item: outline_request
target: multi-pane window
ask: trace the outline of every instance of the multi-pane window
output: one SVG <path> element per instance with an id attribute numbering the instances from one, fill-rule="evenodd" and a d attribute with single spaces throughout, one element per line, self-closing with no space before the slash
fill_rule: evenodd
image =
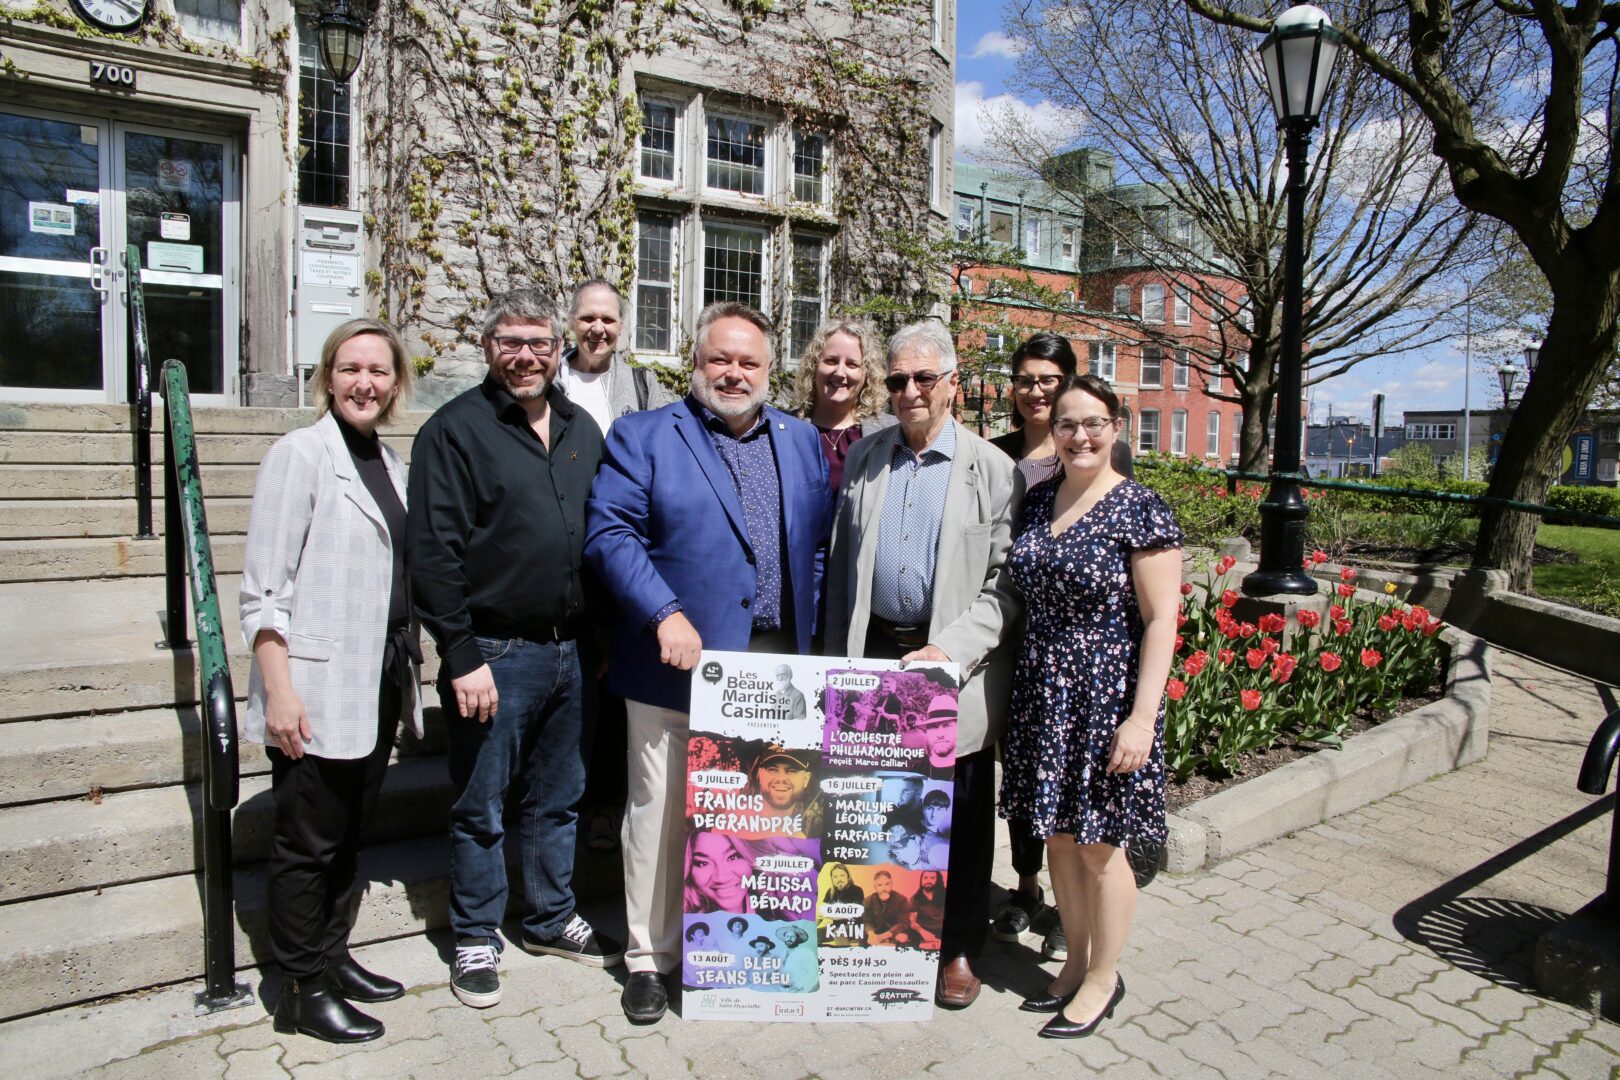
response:
<path id="1" fill-rule="evenodd" d="M 929 158 L 930 173 L 930 200 L 937 203 L 945 199 L 945 187 L 946 164 L 944 158 L 944 147 L 943 126 L 935 122 L 930 125 Z"/>
<path id="2" fill-rule="evenodd" d="M 1040 219 L 1028 219 L 1023 224 L 1023 248 L 1026 259 L 1033 260 L 1040 258 Z"/>
<path id="3" fill-rule="evenodd" d="M 1220 392 L 1221 388 L 1221 376 L 1219 368 L 1212 368 L 1205 377 L 1206 392 L 1211 393 Z"/>
<path id="4" fill-rule="evenodd" d="M 347 207 L 350 202 L 351 95 L 348 85 L 336 82 L 321 60 L 316 28 L 309 19 L 301 16 L 296 19 L 299 37 L 298 160 L 298 201 L 303 204 L 332 207 Z"/>
<path id="5" fill-rule="evenodd" d="M 1111 383 L 1116 379 L 1116 343 L 1107 341 L 1091 342 L 1089 346 L 1090 360 L 1090 372 Z"/>
<path id="6" fill-rule="evenodd" d="M 1127 314 L 1132 313 L 1132 287 L 1127 284 L 1115 285 L 1113 293 L 1113 308 L 1116 313 Z"/>
<path id="7" fill-rule="evenodd" d="M 1165 291 L 1163 285 L 1143 285 L 1142 290 L 1142 319 L 1147 322 L 1163 322 L 1165 315 Z"/>
<path id="8" fill-rule="evenodd" d="M 1448 423 L 1413 423 L 1406 425 L 1406 438 L 1416 440 L 1454 440 L 1456 436 L 1456 425 Z"/>
<path id="9" fill-rule="evenodd" d="M 1231 458 L 1235 461 L 1240 460 L 1242 453 L 1242 427 L 1241 422 L 1234 425 L 1232 436 Z"/>
<path id="10" fill-rule="evenodd" d="M 237 0 L 175 0 L 174 8 L 182 29 L 188 37 L 197 37 L 232 45 L 240 45 L 242 4 Z"/>
<path id="11" fill-rule="evenodd" d="M 1187 432 L 1187 411 L 1178 409 L 1172 412 L 1171 440 L 1171 453 L 1178 456 L 1185 456 L 1186 452 Z"/>
<path id="12" fill-rule="evenodd" d="M 1220 454 L 1220 441 L 1221 413 L 1216 410 L 1210 410 L 1207 415 L 1206 457 L 1218 458 Z"/>
<path id="13" fill-rule="evenodd" d="M 1076 250 L 1076 229 L 1072 226 L 1064 226 L 1061 231 L 1061 258 L 1066 265 L 1072 266 L 1075 260 Z"/>
<path id="14" fill-rule="evenodd" d="M 794 154 L 794 197 L 802 202 L 820 203 L 826 201 L 826 138 L 820 134 L 795 133 Z"/>
<path id="15" fill-rule="evenodd" d="M 762 230 L 741 226 L 704 223 L 703 304 L 725 301 L 739 301 L 759 309 L 764 310 L 765 254 L 765 234 Z"/>
<path id="16" fill-rule="evenodd" d="M 1177 244 L 1184 246 L 1190 245 L 1192 238 L 1192 221 L 1190 216 L 1184 213 L 1178 212 L 1174 216 L 1174 238 Z"/>
<path id="17" fill-rule="evenodd" d="M 986 349 L 988 353 L 1000 355 L 1005 352 L 1005 333 L 999 332 L 987 332 L 986 337 Z"/>
<path id="18" fill-rule="evenodd" d="M 971 201 L 958 198 L 956 206 L 956 239 L 960 242 L 971 242 L 976 239 L 976 234 L 978 222 L 978 207 Z"/>
<path id="19" fill-rule="evenodd" d="M 1158 387 L 1163 385 L 1163 352 L 1160 346 L 1154 345 L 1143 345 L 1141 352 L 1141 369 L 1139 382 L 1142 387 Z"/>
<path id="20" fill-rule="evenodd" d="M 711 114 L 707 117 L 706 160 L 706 184 L 709 188 L 761 196 L 765 191 L 766 125 L 762 122 Z"/>
<path id="21" fill-rule="evenodd" d="M 992 208 L 989 215 L 989 237 L 992 242 L 1010 244 L 1014 243 L 1014 215 L 1009 211 L 1001 210 Z"/>
<path id="22" fill-rule="evenodd" d="M 1148 453 L 1157 451 L 1159 444 L 1159 410 L 1143 409 L 1139 414 L 1137 445 L 1137 453 Z"/>
<path id="23" fill-rule="evenodd" d="M 672 182 L 676 179 L 677 109 L 669 104 L 651 101 L 642 101 L 642 132 L 640 138 L 639 174 L 641 178 L 659 181 Z"/>
<path id="24" fill-rule="evenodd" d="M 1174 322 L 1179 325 L 1191 325 L 1191 291 L 1189 286 L 1177 285 L 1174 289 Z"/>
<path id="25" fill-rule="evenodd" d="M 669 215 L 643 211 L 637 215 L 637 266 L 635 292 L 636 349 L 656 353 L 673 352 L 673 333 L 676 217 Z"/>
<path id="26" fill-rule="evenodd" d="M 1190 389 L 1190 362 L 1187 350 L 1174 350 L 1172 354 L 1173 359 L 1172 370 L 1172 388 L 1180 390 Z"/>
<path id="27" fill-rule="evenodd" d="M 796 359 L 801 356 L 823 319 L 825 310 L 824 281 L 826 241 L 820 237 L 795 234 L 792 239 L 790 338 L 791 355 Z"/>

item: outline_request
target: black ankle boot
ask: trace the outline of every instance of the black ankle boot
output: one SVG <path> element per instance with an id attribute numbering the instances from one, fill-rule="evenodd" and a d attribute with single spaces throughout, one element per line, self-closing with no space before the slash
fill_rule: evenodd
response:
<path id="1" fill-rule="evenodd" d="M 363 967 L 350 956 L 338 961 L 328 960 L 326 972 L 329 981 L 338 994 L 350 1001 L 373 1003 L 394 1000 L 403 996 L 404 988 L 401 983 L 370 971 Z"/>
<path id="2" fill-rule="evenodd" d="M 357 1010 L 340 996 L 325 977 L 311 979 L 287 979 L 282 987 L 273 1022 L 274 1031 L 285 1033 L 298 1033 L 331 1043 L 352 1043 L 370 1041 L 382 1036 L 385 1028 L 381 1022 Z"/>

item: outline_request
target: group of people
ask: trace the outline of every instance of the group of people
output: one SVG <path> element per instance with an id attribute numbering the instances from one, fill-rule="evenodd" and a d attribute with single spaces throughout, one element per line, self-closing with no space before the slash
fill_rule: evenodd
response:
<path id="1" fill-rule="evenodd" d="M 380 1037 L 383 1025 L 355 1005 L 399 997 L 401 984 L 361 968 L 347 950 L 360 836 L 374 808 L 399 723 L 421 730 L 419 625 L 436 643 L 450 780 L 451 990 L 473 1008 L 496 1004 L 508 887 L 503 807 L 516 796 L 523 877 L 520 948 L 598 966 L 627 965 L 621 1004 L 631 1022 L 657 1022 L 681 965 L 689 844 L 685 818 L 691 672 L 703 649 L 956 663 L 955 747 L 929 747 L 955 771 L 919 821 L 894 821 L 888 836 L 928 883 L 921 905 L 874 882 L 866 934 L 910 934 L 940 951 L 937 1003 L 966 1008 L 981 991 L 972 967 L 989 932 L 996 806 L 1013 831 L 1020 886 L 994 928 L 1017 936 L 1047 912 L 1035 882 L 1043 846 L 1050 864 L 1064 964 L 1023 1009 L 1053 1014 L 1043 1036 L 1089 1035 L 1125 994 L 1117 964 L 1134 911 L 1135 885 L 1124 848 L 1164 841 L 1162 702 L 1176 631 L 1181 535 L 1166 505 L 1112 464 L 1122 422 L 1118 397 L 1095 375 L 1078 375 L 1066 340 L 1039 334 L 1020 349 L 1013 379 L 1021 437 L 989 444 L 951 417 L 959 381 L 952 338 L 936 320 L 903 327 L 884 346 L 865 324 L 835 320 L 815 335 L 800 370 L 801 416 L 768 405 L 774 329 L 763 314 L 739 302 L 712 303 L 696 321 L 689 392 L 676 400 L 617 351 L 623 300 L 606 281 L 579 287 L 566 317 L 536 289 L 495 297 L 481 327 L 487 378 L 439 409 L 417 434 L 409 472 L 377 433 L 408 392 L 413 366 L 397 333 L 377 320 L 353 319 L 327 340 L 315 378 L 319 421 L 278 441 L 259 470 L 242 577 L 242 628 L 254 656 L 245 734 L 268 747 L 276 808 L 269 900 L 272 953 L 284 976 L 274 1027 L 339 1042 Z M 610 941 L 576 911 L 571 883 L 578 815 L 588 778 L 603 800 L 620 794 L 627 942 Z M 810 764 L 778 750 L 759 755 L 750 781 L 785 803 L 802 801 Z M 706 894 L 722 912 L 726 851 L 704 849 Z M 613 748 L 591 765 L 594 738 Z"/>

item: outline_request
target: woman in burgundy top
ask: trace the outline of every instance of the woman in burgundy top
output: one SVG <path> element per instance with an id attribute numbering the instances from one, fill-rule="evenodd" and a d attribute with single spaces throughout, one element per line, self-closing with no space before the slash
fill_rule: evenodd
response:
<path id="1" fill-rule="evenodd" d="M 845 463 L 850 447 L 865 435 L 898 422 L 884 410 L 887 398 L 883 385 L 884 371 L 884 349 L 874 330 L 867 323 L 851 320 L 834 320 L 822 325 L 808 344 L 799 367 L 796 387 L 801 406 L 798 413 L 817 427 L 829 469 L 829 481 L 835 494 L 841 489 Z"/>

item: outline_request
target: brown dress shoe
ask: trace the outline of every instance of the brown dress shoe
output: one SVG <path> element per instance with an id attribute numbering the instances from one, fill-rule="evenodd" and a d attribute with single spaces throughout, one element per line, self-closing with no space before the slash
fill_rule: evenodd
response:
<path id="1" fill-rule="evenodd" d="M 959 956 L 941 965 L 935 1001 L 938 1005 L 948 1008 L 964 1008 L 972 1004 L 978 997 L 982 984 L 974 974 L 966 956 Z"/>

